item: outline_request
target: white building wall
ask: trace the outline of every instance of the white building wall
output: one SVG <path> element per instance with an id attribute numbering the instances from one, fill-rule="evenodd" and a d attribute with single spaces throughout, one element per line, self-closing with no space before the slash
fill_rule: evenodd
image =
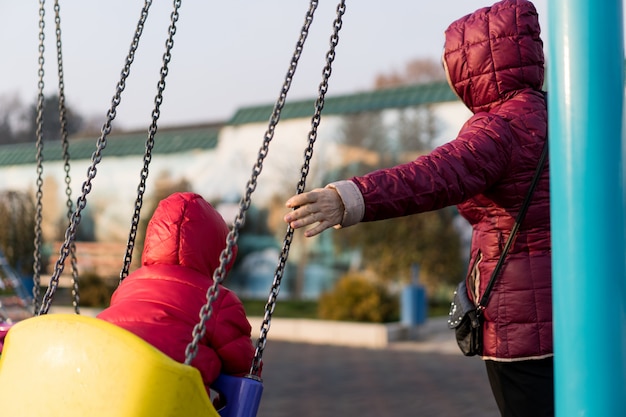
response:
<path id="1" fill-rule="evenodd" d="M 192 184 L 193 190 L 201 194 L 208 200 L 228 200 L 238 202 L 245 190 L 264 138 L 268 123 L 256 123 L 237 126 L 226 126 L 220 131 L 217 148 L 206 151 L 191 151 L 179 154 L 154 155 L 150 165 L 144 201 L 150 197 L 158 179 L 167 176 L 174 182 L 185 180 Z M 128 235 L 144 158 L 139 155 L 124 157 L 107 157 L 105 149 L 89 194 L 87 198 L 87 208 L 93 215 L 96 221 L 96 238 L 102 241 L 125 241 Z M 263 206 L 275 195 L 286 197 L 295 193 L 311 126 L 310 119 L 285 119 L 278 124 L 252 198 L 253 204 Z M 307 190 L 321 185 L 321 179 L 327 171 L 338 167 L 342 160 L 335 145 L 339 136 L 340 116 L 322 116 L 311 162 Z M 54 231 L 55 225 L 66 213 L 64 173 L 62 161 L 44 162 L 44 198 L 43 203 L 44 233 L 50 236 Z M 440 130 L 435 143 L 440 144 L 454 138 L 462 124 L 471 114 L 460 102 L 438 104 L 433 107 L 440 124 Z M 0 191 L 17 190 L 35 192 L 37 175 L 35 165 L 0 166 Z M 91 160 L 76 160 L 71 162 L 72 200 L 76 202 L 86 179 Z M 235 215 L 231 212 L 226 217 Z"/>
<path id="2" fill-rule="evenodd" d="M 443 103 L 432 106 L 437 117 L 440 121 L 440 130 L 437 135 L 434 142 L 438 146 L 456 138 L 459 131 L 462 126 L 472 115 L 469 109 L 460 101 Z"/>
<path id="3" fill-rule="evenodd" d="M 214 152 L 216 153 L 216 165 L 206 174 L 196 179 L 198 190 L 206 196 L 227 196 L 235 193 L 237 199 L 245 193 L 247 182 L 250 178 L 263 142 L 267 125 L 262 122 L 237 126 L 226 126 L 220 132 L 218 145 Z M 300 170 L 304 160 L 304 152 L 308 142 L 310 123 L 305 119 L 290 119 L 280 122 L 269 145 L 267 156 L 263 163 L 262 170 L 258 178 L 258 185 L 253 195 L 253 200 L 262 207 L 274 194 L 289 195 L 295 192 L 297 183 L 300 177 Z M 311 163 L 310 182 L 315 183 L 324 167 L 338 163 L 333 144 L 338 118 L 331 116 L 324 119 L 318 130 L 318 134 Z"/>

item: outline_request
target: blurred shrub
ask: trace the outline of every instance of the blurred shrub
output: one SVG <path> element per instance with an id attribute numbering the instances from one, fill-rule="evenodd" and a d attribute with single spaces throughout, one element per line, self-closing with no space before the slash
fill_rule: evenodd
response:
<path id="1" fill-rule="evenodd" d="M 85 272 L 79 276 L 79 287 L 80 305 L 86 307 L 106 307 L 109 305 L 111 296 L 115 289 L 97 274 L 93 272 Z"/>
<path id="2" fill-rule="evenodd" d="M 333 289 L 320 297 L 318 309 L 319 317 L 323 319 L 349 321 L 381 323 L 397 321 L 399 316 L 399 300 L 390 293 L 385 285 L 361 273 L 348 273 L 338 280 Z"/>

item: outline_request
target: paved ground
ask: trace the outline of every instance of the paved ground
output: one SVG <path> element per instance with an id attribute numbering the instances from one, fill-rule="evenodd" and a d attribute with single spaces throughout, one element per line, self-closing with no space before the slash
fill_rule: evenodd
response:
<path id="1" fill-rule="evenodd" d="M 293 343 L 271 340 L 271 330 L 264 354 L 264 391 L 258 417 L 327 417 L 332 416 L 353 417 L 398 417 L 409 416 L 432 417 L 495 417 L 499 415 L 490 391 L 483 362 L 477 358 L 467 358 L 461 355 L 454 342 L 452 333 L 444 327 L 444 323 L 431 323 L 430 330 L 413 341 L 395 343 L 385 349 L 373 349 Z"/>
<path id="2" fill-rule="evenodd" d="M 264 366 L 263 376 L 264 390 L 257 417 L 491 417 L 499 417 L 490 389 L 482 359 L 464 357 L 457 348 L 452 331 L 447 329 L 445 316 L 431 319 L 414 331 L 412 340 L 392 343 L 388 347 L 377 349 L 297 343 L 273 340 L 271 328 L 263 356 Z M 86 309 L 82 314 L 95 315 L 94 311 Z"/>

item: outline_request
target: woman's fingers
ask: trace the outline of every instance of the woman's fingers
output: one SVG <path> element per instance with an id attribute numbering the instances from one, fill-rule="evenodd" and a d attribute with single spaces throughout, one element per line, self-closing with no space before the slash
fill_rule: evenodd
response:
<path id="1" fill-rule="evenodd" d="M 295 195 L 288 199 L 285 206 L 292 208 L 296 208 L 300 206 L 303 206 L 316 203 L 320 195 L 324 193 L 325 189 L 318 188 L 311 191 Z"/>
<path id="2" fill-rule="evenodd" d="M 326 222 L 320 222 L 316 225 L 308 229 L 304 232 L 305 237 L 311 237 L 315 236 L 319 234 L 325 230 L 331 227 L 333 227 Z"/>
<path id="3" fill-rule="evenodd" d="M 309 237 L 314 236 L 331 227 L 340 223 L 343 215 L 343 204 L 337 192 L 333 189 L 324 188 L 326 189 L 316 189 L 309 192 L 296 195 L 287 200 L 286 206 L 295 209 L 285 215 L 284 219 L 291 227 L 295 229 L 311 225 L 317 223 L 315 226 L 305 232 L 305 236 Z"/>
<path id="4" fill-rule="evenodd" d="M 302 205 L 298 205 L 296 209 L 284 216 L 284 220 L 291 225 L 292 228 L 296 229 L 302 227 L 307 226 L 316 222 L 322 219 L 323 215 L 316 210 L 315 203 L 310 203 Z"/>

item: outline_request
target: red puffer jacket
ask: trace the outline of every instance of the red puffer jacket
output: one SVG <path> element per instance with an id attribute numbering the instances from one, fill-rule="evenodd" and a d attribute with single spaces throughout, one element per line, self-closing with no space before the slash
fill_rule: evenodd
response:
<path id="1" fill-rule="evenodd" d="M 474 114 L 461 129 L 457 138 L 410 163 L 352 179 L 362 193 L 365 205 L 363 222 L 406 215 L 455 205 L 473 227 L 470 270 L 467 278 L 469 291 L 482 294 L 508 237 L 534 174 L 547 134 L 547 111 L 542 89 L 544 70 L 544 60 L 537 13 L 532 3 L 522 0 L 505 0 L 466 16 L 451 24 L 446 32 L 444 59 L 451 86 Z M 517 360 L 550 356 L 553 352 L 551 302 L 551 250 L 549 192 L 549 169 L 547 163 L 525 219 L 494 288 L 485 313 L 484 340 L 484 357 L 497 360 Z"/>
<path id="2" fill-rule="evenodd" d="M 199 195 L 191 193 L 175 193 L 160 203 L 149 223 L 146 234 L 141 267 L 127 276 L 113 295 L 110 307 L 101 312 L 98 317 L 126 329 L 142 338 L 177 361 L 184 362 L 186 346 L 191 342 L 193 328 L 199 321 L 200 308 L 206 303 L 206 292 L 213 283 L 213 270 L 219 266 L 219 256 L 224 247 L 229 230 L 220 214 L 215 210 Z M 222 373 L 234 375 L 243 375 L 249 372 L 254 354 L 254 349 L 251 340 L 251 328 L 242 305 L 234 293 L 224 287 L 220 287 L 218 298 L 212 305 L 212 315 L 206 326 L 206 333 L 199 343 L 197 355 L 191 364 L 199 369 L 207 387 Z"/>

